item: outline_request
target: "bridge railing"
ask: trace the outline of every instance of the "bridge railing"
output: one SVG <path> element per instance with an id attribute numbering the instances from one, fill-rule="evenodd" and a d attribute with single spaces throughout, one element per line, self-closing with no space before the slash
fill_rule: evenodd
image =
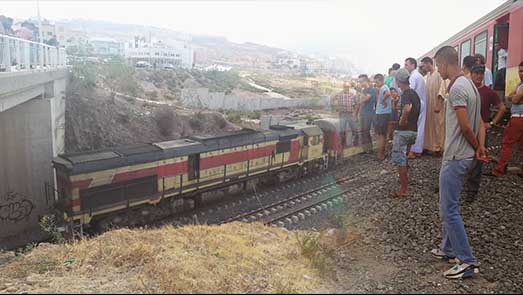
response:
<path id="1" fill-rule="evenodd" d="M 6 35 L 0 34 L 0 72 L 6 72 L 30 70 L 50 70 L 66 66 L 66 49 L 58 47 Z"/>

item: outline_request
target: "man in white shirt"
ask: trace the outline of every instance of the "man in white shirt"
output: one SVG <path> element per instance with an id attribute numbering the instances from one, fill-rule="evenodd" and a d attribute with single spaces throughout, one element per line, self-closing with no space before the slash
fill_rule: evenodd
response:
<path id="1" fill-rule="evenodd" d="M 503 47 L 500 43 L 496 42 L 494 47 L 497 53 L 498 59 L 497 65 L 498 64 L 496 77 L 495 90 L 504 91 L 505 91 L 506 77 L 506 69 L 508 57 L 508 53 Z"/>
<path id="2" fill-rule="evenodd" d="M 424 145 L 424 138 L 426 115 L 426 84 L 425 80 L 421 74 L 419 73 L 416 59 L 412 58 L 407 58 L 405 61 L 405 68 L 409 71 L 410 75 L 409 83 L 411 88 L 417 93 L 420 99 L 421 104 L 420 109 L 420 113 L 419 118 L 417 123 L 418 125 L 416 142 L 411 148 L 409 155 L 409 159 L 414 159 L 419 156 L 423 153 Z"/>

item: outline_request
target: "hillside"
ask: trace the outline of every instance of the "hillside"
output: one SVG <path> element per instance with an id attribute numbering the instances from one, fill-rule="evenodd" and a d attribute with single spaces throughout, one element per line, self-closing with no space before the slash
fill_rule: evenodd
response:
<path id="1" fill-rule="evenodd" d="M 115 73 L 89 65 L 75 66 L 69 80 L 67 92 L 65 137 L 66 143 L 66 152 L 80 152 L 125 145 L 166 141 L 197 135 L 217 135 L 238 128 L 232 124 L 220 113 L 197 110 L 189 110 L 176 106 L 175 99 L 176 92 L 162 92 L 162 88 L 144 89 L 142 81 L 136 77 L 136 72 L 131 68 L 116 68 Z M 114 95 L 113 91 L 122 92 L 128 95 L 148 98 L 151 102 L 146 102 L 124 96 Z M 163 101 L 158 103 L 152 103 L 156 101 Z"/>
<path id="2" fill-rule="evenodd" d="M 166 227 L 154 230 L 139 229 L 135 230 L 122 229 L 106 233 L 98 237 L 64 245 L 42 245 L 28 254 L 15 259 L 8 255 L 3 255 L 4 259 L 0 259 L 0 292 L 19 293 L 27 292 L 36 293 L 178 293 L 306 293 L 318 288 L 320 275 L 317 270 L 313 269 L 309 260 L 302 255 L 296 234 L 280 229 L 269 228 L 259 224 L 251 225 L 236 223 L 222 226 L 188 226 L 181 228 Z"/>

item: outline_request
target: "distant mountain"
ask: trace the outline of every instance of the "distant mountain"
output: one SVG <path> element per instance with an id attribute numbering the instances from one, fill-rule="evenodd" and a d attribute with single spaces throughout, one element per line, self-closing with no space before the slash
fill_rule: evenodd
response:
<path id="1" fill-rule="evenodd" d="M 319 58 L 298 54 L 294 51 L 249 42 L 241 43 L 230 42 L 226 37 L 203 35 L 192 35 L 182 32 L 170 29 L 142 25 L 115 23 L 108 21 L 104 21 L 84 19 L 72 19 L 70 20 L 60 20 L 59 23 L 67 25 L 71 29 L 86 32 L 89 37 L 109 37 L 123 42 L 131 40 L 136 36 L 141 36 L 147 39 L 157 40 L 161 40 L 168 44 L 170 42 L 189 42 L 193 47 L 195 51 L 196 61 L 197 65 L 206 66 L 214 64 L 221 64 L 235 67 L 262 68 L 270 68 L 277 62 L 279 57 L 284 56 L 302 59 L 316 62 L 322 64 L 324 69 L 331 70 L 335 72 L 348 73 L 352 72 L 353 65 L 345 59 L 341 60 L 337 57 L 335 61 L 330 58 Z"/>

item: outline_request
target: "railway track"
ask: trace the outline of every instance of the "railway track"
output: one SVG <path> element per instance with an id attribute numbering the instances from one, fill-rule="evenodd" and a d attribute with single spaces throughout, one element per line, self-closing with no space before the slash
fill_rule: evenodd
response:
<path id="1" fill-rule="evenodd" d="M 221 223 L 228 223 L 237 221 L 246 222 L 261 222 L 267 225 L 282 227 L 289 226 L 314 215 L 320 212 L 329 210 L 337 206 L 342 205 L 343 201 L 357 193 L 362 192 L 375 186 L 373 183 L 363 186 L 358 186 L 364 179 L 351 176 L 347 176 L 339 179 L 332 183 L 326 184 L 312 190 L 298 194 L 265 207 L 235 216 Z M 351 184 L 351 188 L 342 188 L 345 186 Z"/>
<path id="2" fill-rule="evenodd" d="M 233 199 L 228 201 L 212 204 L 185 214 L 169 221 L 169 223 L 181 225 L 188 224 L 198 224 L 202 223 L 209 224 L 222 224 L 237 221 L 260 221 L 260 215 L 267 216 L 267 210 L 271 213 L 281 212 L 282 207 L 290 210 L 293 206 L 297 206 L 314 202 L 320 197 L 325 197 L 325 194 L 334 191 L 334 188 L 361 180 L 358 176 L 365 169 L 343 167 L 343 169 L 333 172 L 322 173 L 269 189 Z M 324 200 L 326 204 L 320 210 L 310 210 L 316 213 L 326 206 L 330 206 L 328 200 Z M 342 174 L 347 176 L 342 178 L 336 179 L 336 174 Z M 362 165 L 357 165 L 357 167 L 362 167 Z"/>

